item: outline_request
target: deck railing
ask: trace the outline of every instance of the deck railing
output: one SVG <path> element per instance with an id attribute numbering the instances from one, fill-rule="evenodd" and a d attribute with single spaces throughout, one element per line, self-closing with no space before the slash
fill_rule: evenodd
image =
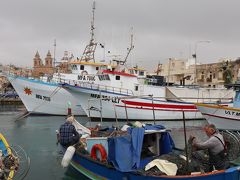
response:
<path id="1" fill-rule="evenodd" d="M 73 86 L 83 87 L 84 88 L 88 88 L 101 91 L 104 92 L 104 91 L 116 93 L 127 95 L 131 96 L 134 95 L 132 90 L 129 89 L 116 87 L 104 85 L 99 84 L 95 84 L 87 82 L 82 82 L 73 80 L 69 80 L 61 79 L 60 81 L 61 83 L 65 83 Z"/>

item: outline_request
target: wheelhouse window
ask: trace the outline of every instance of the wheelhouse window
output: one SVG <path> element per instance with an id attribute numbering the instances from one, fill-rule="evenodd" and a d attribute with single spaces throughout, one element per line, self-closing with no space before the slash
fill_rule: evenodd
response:
<path id="1" fill-rule="evenodd" d="M 72 70 L 77 70 L 77 65 L 73 64 L 75 65 L 72 65 Z"/>
<path id="2" fill-rule="evenodd" d="M 99 80 L 101 81 L 106 80 L 110 80 L 109 75 L 107 74 L 103 74 L 105 75 L 98 75 Z"/>
<path id="3" fill-rule="evenodd" d="M 120 76 L 116 76 L 116 80 L 120 80 Z"/>
<path id="4" fill-rule="evenodd" d="M 81 65 L 80 68 L 80 70 L 84 70 L 84 65 Z"/>

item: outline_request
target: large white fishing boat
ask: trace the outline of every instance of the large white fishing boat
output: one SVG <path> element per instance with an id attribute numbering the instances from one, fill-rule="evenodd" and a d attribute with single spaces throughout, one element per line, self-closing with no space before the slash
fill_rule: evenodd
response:
<path id="1" fill-rule="evenodd" d="M 58 83 L 61 80 L 69 81 L 67 80 L 78 81 L 83 81 L 94 82 L 94 76 L 90 75 L 84 76 L 86 75 L 80 75 L 87 72 L 91 72 L 91 74 L 96 74 L 100 69 L 108 67 L 104 64 L 85 62 L 74 61 L 71 62 L 72 74 L 54 74 L 52 78 L 50 79 L 46 77 L 42 77 L 41 79 L 37 79 L 29 78 L 18 76 L 11 74 L 6 75 L 9 81 L 12 85 L 22 101 L 26 108 L 29 113 L 34 114 L 40 114 L 63 115 L 67 115 L 67 109 L 71 107 L 73 115 L 86 115 L 81 106 L 78 106 L 75 98 L 67 91 L 59 86 Z M 79 69 L 82 68 L 82 70 Z"/>
<path id="2" fill-rule="evenodd" d="M 139 83 L 138 78 L 134 75 L 115 70 L 104 70 L 101 74 L 97 74 L 95 80 L 96 80 L 95 84 L 69 81 L 62 81 L 63 87 L 67 90 L 77 99 L 79 104 L 90 118 L 94 118 L 115 119 L 117 116 L 117 119 L 144 120 L 150 120 L 153 114 L 156 120 L 175 120 L 183 118 L 183 110 L 185 113 L 185 119 L 201 119 L 203 118 L 201 114 L 193 103 L 177 101 L 175 101 L 183 98 L 179 97 L 173 97 L 174 101 L 167 101 L 172 98 L 166 98 L 166 88 L 168 91 L 168 87 L 164 86 L 153 86 Z M 191 89 L 185 87 L 185 90 L 191 93 Z"/>

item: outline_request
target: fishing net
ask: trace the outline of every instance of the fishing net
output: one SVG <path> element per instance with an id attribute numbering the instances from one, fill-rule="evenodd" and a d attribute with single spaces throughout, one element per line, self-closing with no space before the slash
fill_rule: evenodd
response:
<path id="1" fill-rule="evenodd" d="M 240 151 L 240 147 L 239 136 L 234 133 L 230 131 L 221 131 L 220 133 L 222 134 L 226 145 L 226 158 L 230 161 L 232 161 L 236 159 L 237 158 Z"/>
<path id="2" fill-rule="evenodd" d="M 209 172 L 210 170 L 208 153 L 205 151 L 193 151 L 192 143 L 193 139 L 189 139 L 188 142 L 187 147 L 187 152 L 186 150 L 186 149 L 181 153 L 174 152 L 167 154 L 162 155 L 158 157 L 158 158 L 162 160 L 166 160 L 173 163 L 177 165 L 178 168 L 176 176 L 177 175 L 188 175 L 192 173 L 190 172 L 202 172 L 200 173 Z M 153 175 L 158 176 L 163 174 L 165 174 L 158 169 L 159 168 L 154 167 L 145 172 L 143 172 L 143 174 L 148 175 Z M 188 158 L 188 162 L 187 164 L 186 158 L 184 159 L 183 157 L 186 157 L 186 151 L 187 153 Z"/>

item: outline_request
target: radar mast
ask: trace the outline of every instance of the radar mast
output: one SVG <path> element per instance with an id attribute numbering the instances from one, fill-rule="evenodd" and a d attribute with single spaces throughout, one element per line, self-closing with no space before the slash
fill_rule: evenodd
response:
<path id="1" fill-rule="evenodd" d="M 82 56 L 80 60 L 80 61 L 84 61 L 89 62 L 87 61 L 93 60 L 95 63 L 95 52 L 97 44 L 98 43 L 94 42 L 94 32 L 95 26 L 94 28 L 95 12 L 95 4 L 96 4 L 94 0 L 92 7 L 92 14 L 91 29 L 91 38 L 89 44 L 86 46 Z"/>

